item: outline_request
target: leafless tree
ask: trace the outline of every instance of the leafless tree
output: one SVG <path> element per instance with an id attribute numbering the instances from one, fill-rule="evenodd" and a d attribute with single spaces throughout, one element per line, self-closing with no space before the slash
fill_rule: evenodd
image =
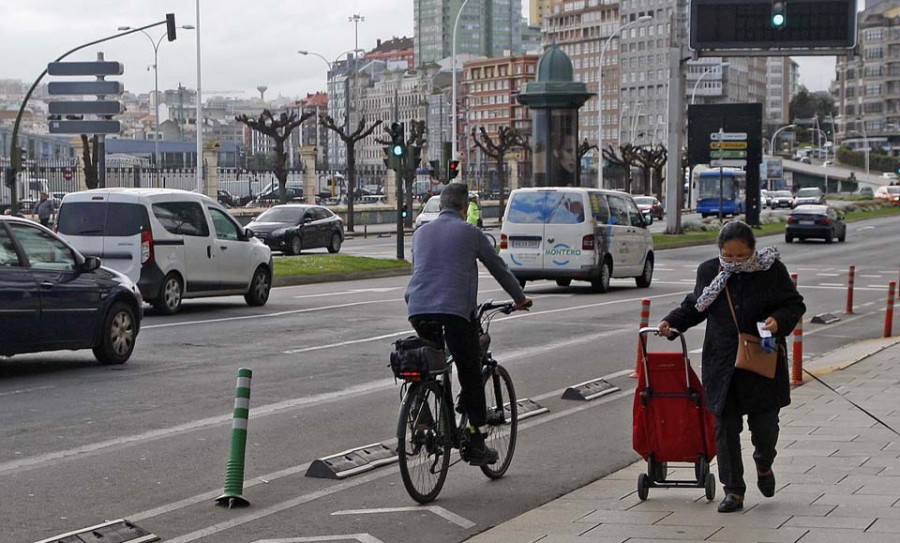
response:
<path id="1" fill-rule="evenodd" d="M 369 136 L 383 121 L 378 120 L 368 126 L 364 117 L 361 116 L 356 129 L 349 133 L 343 128 L 336 125 L 333 118 L 324 114 L 319 117 L 320 124 L 326 128 L 336 133 L 346 146 L 347 158 L 347 210 L 348 216 L 347 231 L 354 232 L 354 205 L 356 186 L 356 168 L 355 147 L 357 142 Z"/>
<path id="2" fill-rule="evenodd" d="M 287 189 L 286 185 L 287 177 L 285 143 L 294 129 L 301 125 L 305 120 L 315 114 L 311 112 L 304 113 L 298 118 L 295 112 L 283 112 L 276 119 L 270 110 L 264 109 L 257 119 L 253 119 L 244 114 L 236 116 L 235 120 L 268 137 L 273 141 L 275 158 L 274 173 L 279 182 L 279 198 L 282 204 L 287 202 Z M 313 198 L 315 195 L 306 195 L 307 198 Z M 198 168 L 200 158 L 198 156 Z"/>
<path id="3" fill-rule="evenodd" d="M 99 139 L 97 134 L 93 135 L 89 144 L 88 136 L 82 133 L 80 136 L 82 144 L 82 156 L 84 165 L 85 179 L 85 184 L 88 189 L 96 189 L 99 185 Z"/>
<path id="4" fill-rule="evenodd" d="M 656 183 L 655 186 L 655 194 L 658 199 L 662 200 L 662 180 L 663 170 L 667 162 L 667 149 L 663 144 L 644 146 L 637 148 L 636 161 L 643 171 L 645 180 L 644 191 L 644 195 L 649 195 L 654 188 L 651 184 L 651 174 Z"/>
<path id="5" fill-rule="evenodd" d="M 593 149 L 599 149 L 598 145 L 590 144 L 586 138 L 581 142 L 578 148 L 578 159 L 579 161 L 589 152 Z"/>
<path id="6" fill-rule="evenodd" d="M 631 193 L 633 180 L 632 171 L 632 167 L 637 164 L 637 148 L 629 143 L 617 147 L 610 144 L 607 148 L 602 151 L 603 157 L 610 163 L 623 169 L 625 174 L 625 192 Z"/>
<path id="7" fill-rule="evenodd" d="M 498 163 L 498 177 L 500 198 L 499 203 L 499 213 L 502 218 L 505 211 L 505 198 L 506 172 L 505 157 L 508 152 L 514 149 L 528 149 L 529 146 L 524 135 L 509 126 L 503 126 L 499 128 L 496 141 L 489 136 L 484 126 L 472 129 L 472 139 L 476 147 Z"/>

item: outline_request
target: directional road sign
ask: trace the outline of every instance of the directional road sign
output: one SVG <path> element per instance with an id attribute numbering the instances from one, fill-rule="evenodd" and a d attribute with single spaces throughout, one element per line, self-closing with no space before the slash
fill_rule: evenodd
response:
<path id="1" fill-rule="evenodd" d="M 52 115 L 82 115 L 86 114 L 101 115 L 116 115 L 121 114 L 124 110 L 123 104 L 118 101 L 106 101 L 97 100 L 93 101 L 53 101 L 49 103 L 49 113 Z"/>
<path id="2" fill-rule="evenodd" d="M 48 64 L 48 74 L 54 76 L 98 76 L 121 75 L 124 73 L 124 67 L 122 63 L 111 61 L 96 61 L 94 62 L 53 62 Z"/>
<path id="3" fill-rule="evenodd" d="M 748 148 L 748 145 L 746 141 L 725 141 L 721 142 L 710 142 L 710 148 L 716 150 L 743 150 Z"/>
<path id="4" fill-rule="evenodd" d="M 120 125 L 119 121 L 108 120 L 90 121 L 80 121 L 49 121 L 49 132 L 52 134 L 116 134 L 120 133 Z"/>
<path id="5" fill-rule="evenodd" d="M 732 167 L 739 168 L 747 166 L 747 160 L 738 160 L 720 159 L 716 159 L 709 162 L 710 167 Z"/>
<path id="6" fill-rule="evenodd" d="M 119 95 L 123 93 L 124 89 L 122 82 L 116 81 L 76 81 L 72 82 L 60 81 L 53 81 L 48 84 L 48 93 L 51 95 Z"/>
<path id="7" fill-rule="evenodd" d="M 747 141 L 747 133 L 740 133 L 736 132 L 732 133 L 726 132 L 722 133 L 716 132 L 710 133 L 710 140 L 715 141 Z"/>
<path id="8" fill-rule="evenodd" d="M 714 159 L 743 159 L 747 158 L 747 151 L 743 150 L 736 151 L 734 150 L 724 150 L 720 151 L 710 151 L 710 157 Z"/>

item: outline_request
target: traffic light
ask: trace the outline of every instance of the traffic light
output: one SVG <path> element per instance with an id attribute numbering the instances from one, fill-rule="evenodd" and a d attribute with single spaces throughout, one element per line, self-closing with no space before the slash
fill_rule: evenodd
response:
<path id="1" fill-rule="evenodd" d="M 440 162 L 437 160 L 430 160 L 429 163 L 429 175 L 433 178 L 440 175 L 439 170 L 440 166 Z"/>
<path id="2" fill-rule="evenodd" d="M 15 183 L 16 173 L 14 168 L 10 167 L 6 167 L 4 170 L 4 182 L 8 187 L 12 187 Z"/>
<path id="3" fill-rule="evenodd" d="M 383 149 L 385 156 L 383 159 L 383 162 L 387 170 L 393 170 L 394 168 L 393 159 L 391 155 L 391 146 L 384 146 Z"/>
<path id="4" fill-rule="evenodd" d="M 408 208 L 407 204 L 403 203 L 401 209 L 401 218 L 406 219 L 408 216 Z"/>
<path id="5" fill-rule="evenodd" d="M 167 13 L 166 16 L 167 41 L 171 42 L 176 40 L 176 30 L 175 17 L 174 13 Z"/>
<path id="6" fill-rule="evenodd" d="M 408 168 L 412 173 L 418 168 L 421 161 L 421 154 L 422 148 L 414 145 L 408 148 L 409 152 L 408 159 Z"/>
<path id="7" fill-rule="evenodd" d="M 782 1 L 773 1 L 772 6 L 771 18 L 770 19 L 772 27 L 779 30 L 785 27 L 786 21 L 786 2 Z"/>
<path id="8" fill-rule="evenodd" d="M 396 121 L 392 123 L 390 132 L 391 136 L 391 140 L 390 153 L 395 157 L 402 158 L 406 153 L 405 135 L 404 124 Z"/>
<path id="9" fill-rule="evenodd" d="M 450 160 L 448 164 L 448 180 L 451 180 L 457 177 L 459 173 L 459 160 Z"/>

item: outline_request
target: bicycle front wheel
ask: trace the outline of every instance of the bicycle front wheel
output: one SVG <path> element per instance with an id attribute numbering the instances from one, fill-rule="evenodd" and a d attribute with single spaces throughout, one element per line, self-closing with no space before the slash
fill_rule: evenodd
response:
<path id="1" fill-rule="evenodd" d="M 499 479 L 505 474 L 511 463 L 516 448 L 518 422 L 517 413 L 517 398 L 512 380 L 507 370 L 498 364 L 492 368 L 486 369 L 484 375 L 485 395 L 488 408 L 487 421 L 488 433 L 486 439 L 486 445 L 498 452 L 498 461 L 494 464 L 481 466 L 482 472 L 491 479 Z"/>
<path id="2" fill-rule="evenodd" d="M 431 382 L 412 384 L 401 406 L 397 432 L 398 444 L 397 450 L 401 477 L 408 494 L 418 503 L 427 503 L 433 501 L 439 493 L 445 481 L 449 468 L 451 444 L 450 434 L 450 412 L 444 398 L 442 387 L 438 382 Z"/>

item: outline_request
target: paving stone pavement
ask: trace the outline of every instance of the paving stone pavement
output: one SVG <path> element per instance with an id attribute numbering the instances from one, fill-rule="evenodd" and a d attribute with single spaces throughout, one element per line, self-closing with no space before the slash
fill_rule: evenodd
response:
<path id="1" fill-rule="evenodd" d="M 744 464 L 750 466 L 744 511 L 721 515 L 715 508 L 724 494 L 717 481 L 717 499 L 707 502 L 703 489 L 650 489 L 649 498 L 641 502 L 636 491 L 637 477 L 647 469 L 643 460 L 467 540 L 471 543 L 655 543 L 701 541 L 767 543 L 900 543 L 900 437 L 819 383 L 809 379 L 792 391 L 792 404 L 781 411 L 781 431 L 774 470 L 778 484 L 774 498 L 764 498 L 754 485 L 752 452 L 749 431 L 742 432 Z M 842 395 L 852 400 L 900 432 L 900 342 L 877 340 L 861 346 L 875 354 L 859 357 L 859 343 L 829 354 L 820 378 Z M 693 468 L 669 468 L 668 478 L 693 478 Z M 843 351 L 848 364 L 835 364 Z"/>

